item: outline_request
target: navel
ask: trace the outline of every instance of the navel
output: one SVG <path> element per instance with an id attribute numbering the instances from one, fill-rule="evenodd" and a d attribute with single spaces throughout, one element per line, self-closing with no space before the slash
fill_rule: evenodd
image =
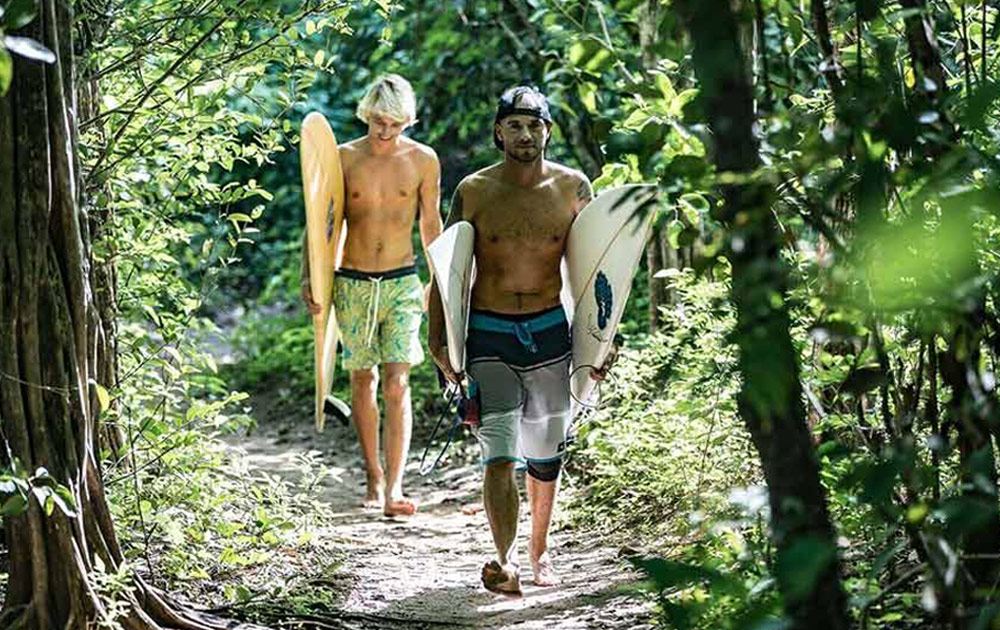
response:
<path id="1" fill-rule="evenodd" d="M 360 192 L 356 191 L 354 191 L 351 196 L 352 198 L 356 199 L 360 197 Z"/>
<path id="2" fill-rule="evenodd" d="M 402 197 L 406 197 L 408 194 L 406 190 L 400 189 L 399 191 L 399 195 Z"/>

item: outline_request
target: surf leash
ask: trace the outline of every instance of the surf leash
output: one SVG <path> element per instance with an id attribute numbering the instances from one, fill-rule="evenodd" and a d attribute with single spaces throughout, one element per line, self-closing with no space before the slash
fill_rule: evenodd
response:
<path id="1" fill-rule="evenodd" d="M 480 425 L 478 386 L 473 380 L 467 388 L 459 384 L 452 384 L 448 386 L 445 392 L 448 401 L 445 408 L 439 416 L 420 460 L 419 471 L 420 476 L 427 476 L 435 470 L 455 439 L 461 432 L 464 425 L 474 429 Z M 426 461 L 429 453 L 445 422 L 450 418 L 445 435 L 446 440 L 432 463 L 428 466 Z"/>

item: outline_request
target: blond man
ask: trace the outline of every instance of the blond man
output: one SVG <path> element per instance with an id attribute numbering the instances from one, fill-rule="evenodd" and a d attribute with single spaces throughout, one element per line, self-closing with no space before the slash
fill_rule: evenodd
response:
<path id="1" fill-rule="evenodd" d="M 352 411 L 367 475 L 366 508 L 381 508 L 386 516 L 411 515 L 417 510 L 416 503 L 403 494 L 403 476 L 412 430 L 412 412 L 409 382 L 410 366 L 424 360 L 419 337 L 425 292 L 416 272 L 411 234 L 417 222 L 424 249 L 440 234 L 440 165 L 434 150 L 405 136 L 402 132 L 416 121 L 416 102 L 412 87 L 404 78 L 390 73 L 372 83 L 357 106 L 357 116 L 368 125 L 368 134 L 341 145 L 340 152 L 344 172 L 346 237 L 342 261 L 334 280 L 334 304 L 341 329 L 344 368 L 350 372 Z M 311 312 L 319 312 L 310 292 L 307 256 L 303 255 L 302 298 Z M 380 453 L 380 420 L 376 397 L 380 379 L 384 408 L 384 467 Z"/>

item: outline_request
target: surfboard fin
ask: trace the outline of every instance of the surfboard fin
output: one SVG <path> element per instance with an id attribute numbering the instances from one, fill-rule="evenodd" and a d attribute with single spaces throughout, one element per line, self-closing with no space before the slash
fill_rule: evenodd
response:
<path id="1" fill-rule="evenodd" d="M 324 400 L 324 413 L 340 421 L 341 424 L 346 427 L 349 426 L 352 411 L 349 405 L 332 395 L 327 395 Z"/>

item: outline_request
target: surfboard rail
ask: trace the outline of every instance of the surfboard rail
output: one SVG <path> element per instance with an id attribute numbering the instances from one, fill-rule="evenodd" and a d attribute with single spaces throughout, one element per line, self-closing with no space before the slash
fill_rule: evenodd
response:
<path id="1" fill-rule="evenodd" d="M 475 271 L 474 250 L 475 229 L 470 222 L 460 220 L 440 234 L 428 247 L 427 251 L 443 308 L 449 360 L 452 369 L 461 374 L 465 367 L 465 350 L 471 294 Z"/>
<path id="2" fill-rule="evenodd" d="M 314 331 L 315 397 L 315 428 L 321 433 L 325 425 L 324 400 L 332 389 L 338 333 L 337 322 L 332 300 L 333 278 L 340 248 L 344 214 L 344 177 L 336 138 L 326 118 L 320 112 L 311 112 L 303 120 L 300 138 L 300 160 L 303 188 L 310 274 L 310 287 L 314 301 L 320 305 L 321 311 L 313 316 Z"/>
<path id="3" fill-rule="evenodd" d="M 570 230 L 565 255 L 564 286 L 569 292 L 562 298 L 566 307 L 572 310 L 572 338 L 573 352 L 571 388 L 577 411 L 591 399 L 596 383 L 590 376 L 589 366 L 598 367 L 603 364 L 610 350 L 631 289 L 631 285 L 650 234 L 655 213 L 649 211 L 642 217 L 640 210 L 655 198 L 656 186 L 633 184 L 610 189 L 602 192 L 581 211 Z"/>

